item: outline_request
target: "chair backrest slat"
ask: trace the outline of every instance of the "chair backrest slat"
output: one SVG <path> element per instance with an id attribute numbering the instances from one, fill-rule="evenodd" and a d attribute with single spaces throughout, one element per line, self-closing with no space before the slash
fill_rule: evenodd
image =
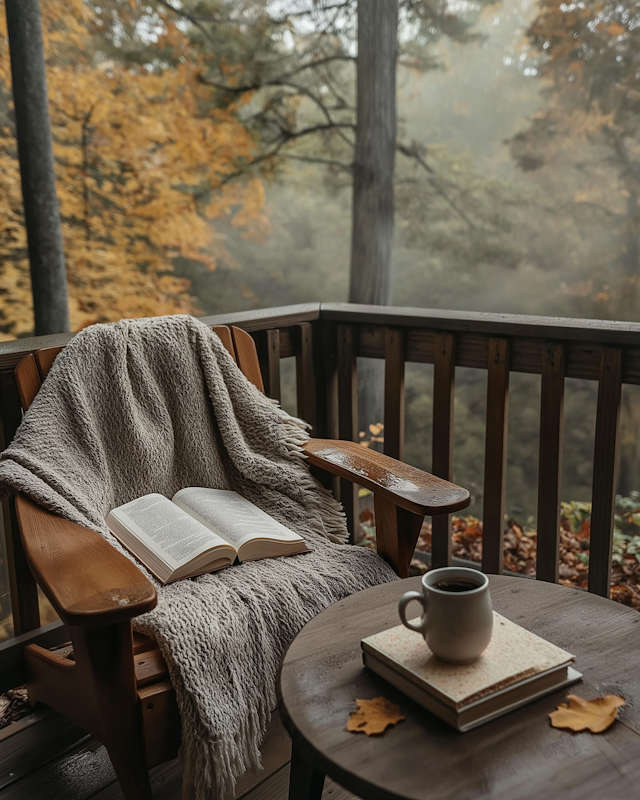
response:
<path id="1" fill-rule="evenodd" d="M 64 349 L 62 346 L 55 347 L 43 348 L 35 352 L 35 357 L 42 381 L 46 378 L 58 354 Z"/>
<path id="2" fill-rule="evenodd" d="M 231 330 L 235 347 L 236 357 L 238 365 L 248 380 L 252 382 L 260 391 L 264 393 L 264 385 L 260 369 L 256 345 L 250 334 L 239 328 L 233 326 Z"/>
<path id="3" fill-rule="evenodd" d="M 213 332 L 217 334 L 220 339 L 227 350 L 237 363 L 233 340 L 230 329 L 226 326 L 220 326 L 212 326 Z"/>
<path id="4" fill-rule="evenodd" d="M 27 410 L 33 401 L 56 358 L 64 347 L 51 347 L 42 349 L 33 354 L 29 354 L 19 363 L 15 370 L 15 378 L 23 411 Z M 227 326 L 212 326 L 212 330 L 217 334 L 226 348 L 245 375 L 260 391 L 264 391 L 257 351 L 253 338 L 243 330 L 235 327 L 231 329 Z"/>
<path id="5" fill-rule="evenodd" d="M 18 364 L 15 370 L 15 377 L 18 390 L 23 411 L 26 412 L 30 406 L 41 387 L 41 380 L 37 365 L 36 360 L 33 354 L 29 354 Z"/>

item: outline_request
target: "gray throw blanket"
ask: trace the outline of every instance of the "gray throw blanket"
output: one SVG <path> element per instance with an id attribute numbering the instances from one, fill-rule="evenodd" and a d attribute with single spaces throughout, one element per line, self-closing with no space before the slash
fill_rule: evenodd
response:
<path id="1" fill-rule="evenodd" d="M 349 594 L 396 577 L 389 567 L 370 550 L 344 545 L 346 530 L 340 506 L 309 474 L 300 449 L 308 437 L 305 424 L 288 415 L 247 381 L 212 330 L 192 317 L 176 316 L 92 326 L 78 334 L 59 356 L 0 463 L 0 492 L 22 492 L 61 516 L 96 531 L 123 552 L 104 524 L 108 510 L 152 491 L 170 496 L 186 486 L 234 489 L 305 538 L 313 552 L 296 556 L 252 562 L 163 587 L 141 566 L 142 571 L 158 588 L 158 606 L 133 622 L 136 629 L 155 638 L 167 662 L 181 711 L 185 770 L 184 797 L 230 799 L 237 780 L 246 770 L 260 767 L 259 747 L 275 702 L 275 680 L 281 657 L 295 633 L 320 610 Z"/>

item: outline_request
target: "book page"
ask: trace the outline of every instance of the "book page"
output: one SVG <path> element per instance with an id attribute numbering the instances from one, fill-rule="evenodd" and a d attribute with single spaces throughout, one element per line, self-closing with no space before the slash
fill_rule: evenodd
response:
<path id="1" fill-rule="evenodd" d="M 209 530 L 179 507 L 160 494 L 150 494 L 132 501 L 110 512 L 110 514 L 142 540 L 152 552 L 159 553 L 168 564 L 175 567 L 193 559 L 199 554 L 218 545 L 226 545 L 225 541 Z"/>
<path id="2" fill-rule="evenodd" d="M 223 538 L 238 549 L 246 542 L 257 539 L 265 539 L 281 541 L 301 541 L 301 537 L 278 522 L 249 501 L 234 491 L 199 488 L 187 488 L 177 493 L 173 498 L 173 502 L 198 516 L 206 524 L 210 525 Z"/>

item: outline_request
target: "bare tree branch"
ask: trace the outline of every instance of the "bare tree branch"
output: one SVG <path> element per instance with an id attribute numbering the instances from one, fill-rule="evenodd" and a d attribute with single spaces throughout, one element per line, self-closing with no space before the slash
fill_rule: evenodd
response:
<path id="1" fill-rule="evenodd" d="M 300 131 L 294 131 L 282 130 L 280 135 L 267 144 L 268 150 L 258 155 L 249 161 L 244 168 L 229 174 L 222 179 L 221 185 L 225 185 L 234 179 L 244 174 L 250 169 L 267 160 L 278 156 L 292 158 L 296 157 L 300 160 L 308 160 L 312 157 L 295 156 L 295 154 L 281 154 L 280 150 L 288 143 L 319 132 L 332 130 L 336 127 L 347 127 L 356 128 L 352 123 L 334 123 L 332 124 L 311 126 Z M 340 162 L 331 162 L 331 163 L 351 169 L 350 165 L 344 165 Z"/>
<path id="2" fill-rule="evenodd" d="M 436 191 L 455 212 L 468 224 L 471 229 L 476 230 L 477 226 L 467 215 L 449 196 L 445 189 L 440 185 L 435 176 L 435 172 L 432 167 L 428 164 L 420 152 L 418 144 L 414 142 L 411 146 L 405 145 L 401 143 L 396 143 L 397 150 L 406 157 L 411 158 L 417 161 L 429 175 L 428 181 L 433 186 Z"/>
<path id="3" fill-rule="evenodd" d="M 294 18 L 306 17 L 329 11 L 346 9 L 354 5 L 354 0 L 346 0 L 346 2 L 319 7 L 310 8 L 291 12 L 286 12 L 282 18 L 266 17 L 273 25 L 284 25 L 289 19 Z M 244 17 L 222 17 L 214 15 L 188 15 L 180 9 L 171 7 L 175 12 L 183 15 L 195 24 L 195 21 L 206 23 L 246 25 L 257 25 L 264 21 L 264 19 L 252 19 Z M 158 0 L 164 5 L 169 6 L 162 0 Z"/>
<path id="4" fill-rule="evenodd" d="M 314 68 L 336 61 L 347 61 L 356 62 L 356 57 L 344 54 L 338 54 L 326 57 L 305 63 L 293 70 L 278 77 L 281 80 L 287 80 L 292 77 L 301 72 L 309 69 Z"/>
<path id="5" fill-rule="evenodd" d="M 320 97 L 308 88 L 299 84 L 288 81 L 283 78 L 272 79 L 260 84 L 247 85 L 239 87 L 234 87 L 212 81 L 202 75 L 198 75 L 198 81 L 206 85 L 225 91 L 229 91 L 236 94 L 257 90 L 267 87 L 279 87 L 293 89 L 294 93 L 306 97 L 316 105 L 326 120 L 328 127 L 334 128 L 340 137 L 349 147 L 353 147 L 353 142 L 341 132 L 341 128 L 349 127 L 355 130 L 355 124 L 336 122 L 331 115 L 331 111 L 343 111 L 343 108 L 332 108 L 326 105 Z M 254 115 L 254 119 L 261 117 L 265 119 L 265 111 L 276 113 L 275 107 L 272 103 L 269 108 Z M 281 125 L 281 131 L 287 131 L 286 127 Z M 288 94 L 282 96 L 294 96 Z"/>
<path id="6" fill-rule="evenodd" d="M 338 9 L 339 10 L 350 7 L 354 5 L 354 0 L 346 0 L 345 2 L 319 7 L 310 8 L 295 12 L 287 12 L 284 18 L 285 19 L 297 17 L 308 16 L 319 12 L 325 12 Z"/>
<path id="7" fill-rule="evenodd" d="M 324 165 L 336 167 L 351 173 L 353 170 L 353 164 L 349 164 L 331 159 L 326 159 L 318 157 L 311 157 L 285 153 L 281 153 L 279 157 L 283 158 L 311 163 L 323 164 Z"/>
<path id="8" fill-rule="evenodd" d="M 186 19 L 199 29 L 210 42 L 215 43 L 214 39 L 204 25 L 199 20 L 180 8 L 177 8 L 166 0 L 157 0 L 163 7 L 177 15 Z"/>

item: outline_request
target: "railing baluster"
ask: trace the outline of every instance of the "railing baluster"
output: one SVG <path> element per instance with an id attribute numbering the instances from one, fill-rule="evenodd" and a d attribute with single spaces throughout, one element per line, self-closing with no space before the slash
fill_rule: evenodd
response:
<path id="1" fill-rule="evenodd" d="M 405 341 L 403 331 L 395 329 L 387 329 L 386 334 L 384 390 L 384 453 L 399 460 L 403 460 L 404 448 L 405 392 L 404 382 L 405 378 Z"/>
<path id="2" fill-rule="evenodd" d="M 335 326 L 325 326 L 328 328 L 333 327 L 334 335 L 330 337 L 320 321 L 315 321 L 312 325 L 312 365 L 314 376 L 315 399 L 314 404 L 314 420 L 311 435 L 318 438 L 337 438 L 330 435 L 330 419 L 334 405 L 333 392 L 336 397 L 335 403 L 337 406 L 337 383 L 336 372 L 337 356 L 335 350 Z"/>
<path id="3" fill-rule="evenodd" d="M 296 360 L 296 383 L 297 405 L 297 416 L 309 423 L 314 429 L 316 424 L 315 391 L 315 377 L 313 363 L 313 346 L 312 327 L 310 323 L 302 323 L 298 328 L 298 336 Z"/>
<path id="4" fill-rule="evenodd" d="M 608 598 L 611 576 L 613 522 L 617 476 L 620 408 L 621 403 L 622 349 L 602 347 L 598 393 L 595 437 L 589 569 L 588 590 Z"/>
<path id="5" fill-rule="evenodd" d="M 559 575 L 560 516 L 560 493 L 562 473 L 563 419 L 565 371 L 565 345 L 549 341 L 542 346 L 542 363 L 539 464 L 538 491 L 537 548 L 536 578 L 557 583 Z"/>
<path id="6" fill-rule="evenodd" d="M 503 570 L 503 522 L 505 498 L 508 414 L 509 354 L 509 343 L 507 339 L 492 338 L 489 343 L 488 354 L 488 374 L 484 479 L 482 568 L 485 573 L 500 574 Z"/>
<path id="7" fill-rule="evenodd" d="M 40 627 L 40 616 L 36 583 L 27 564 L 17 522 L 13 498 L 3 501 L 3 521 L 7 564 L 14 630 L 14 637 Z M 12 440 L 21 421 L 21 405 L 13 372 L 2 371 L 0 375 L 0 392 L 2 404 L 2 423 L 0 431 L 0 447 L 3 451 Z"/>
<path id="8" fill-rule="evenodd" d="M 281 397 L 280 378 L 280 333 L 279 329 L 270 329 L 260 333 L 258 340 L 258 353 L 261 370 L 265 387 L 265 393 L 267 396 L 280 401 Z"/>
<path id="9" fill-rule="evenodd" d="M 339 438 L 343 440 L 358 441 L 357 372 L 357 358 L 356 343 L 354 339 L 355 331 L 352 326 L 340 324 L 337 329 L 338 365 L 338 412 Z M 352 541 L 357 527 L 356 515 L 358 506 L 357 495 L 358 487 L 344 479 L 340 479 L 340 496 L 347 519 L 347 524 Z"/>
<path id="10" fill-rule="evenodd" d="M 436 333 L 434 345 L 434 376 L 432 442 L 432 474 L 447 480 L 452 480 L 453 454 L 453 436 L 455 377 L 455 337 L 449 333 Z M 432 567 L 441 567 L 451 565 L 451 536 L 450 515 L 432 517 Z"/>

